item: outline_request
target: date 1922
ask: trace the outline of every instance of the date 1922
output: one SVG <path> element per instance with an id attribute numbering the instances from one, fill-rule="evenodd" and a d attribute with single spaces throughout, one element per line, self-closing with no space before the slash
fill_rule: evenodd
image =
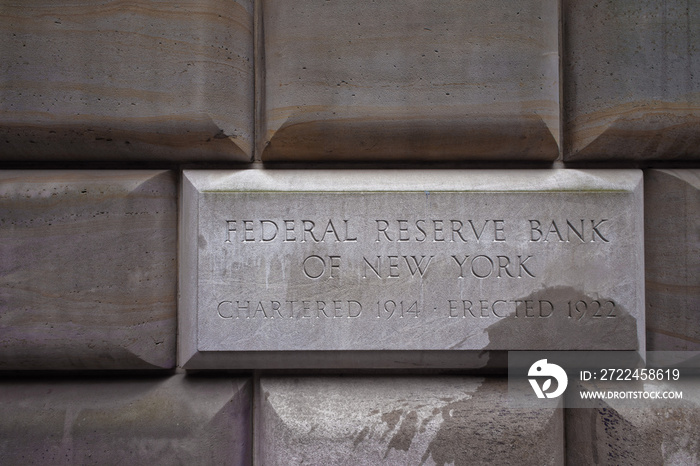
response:
<path id="1" fill-rule="evenodd" d="M 611 300 L 603 300 L 605 301 L 594 300 L 588 301 L 582 300 L 576 301 L 568 301 L 568 316 L 577 320 L 581 320 L 586 316 L 593 318 L 616 318 L 616 303 Z"/>

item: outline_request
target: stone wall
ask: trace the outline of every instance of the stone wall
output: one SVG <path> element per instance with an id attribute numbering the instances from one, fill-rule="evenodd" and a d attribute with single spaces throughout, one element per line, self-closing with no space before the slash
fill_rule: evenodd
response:
<path id="1" fill-rule="evenodd" d="M 700 6 L 687 2 L 565 0 L 397 2 L 305 0 L 47 1 L 3 1 L 0 34 L 0 455 L 2 464 L 697 464 L 700 460 L 700 387 L 688 382 L 678 407 L 632 409 L 609 402 L 596 409 L 510 406 L 504 359 L 508 350 L 698 351 L 700 339 Z M 577 305 L 597 303 L 601 315 L 585 314 Z"/>

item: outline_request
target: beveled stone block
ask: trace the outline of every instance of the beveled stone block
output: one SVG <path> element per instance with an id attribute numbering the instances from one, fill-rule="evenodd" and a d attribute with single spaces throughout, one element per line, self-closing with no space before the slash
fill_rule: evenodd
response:
<path id="1" fill-rule="evenodd" d="M 506 400 L 507 380 L 462 377 L 398 378 L 261 378 L 260 395 L 256 397 L 255 464 L 273 465 L 294 464 L 381 464 L 394 465 L 417 464 L 533 464 L 556 465 L 564 463 L 563 409 L 510 408 Z"/>
<path id="2" fill-rule="evenodd" d="M 6 171 L 0 173 L 0 341 L 0 369 L 145 369 L 172 368 L 175 363 L 176 319 L 176 273 L 177 201 L 175 173 L 164 171 Z"/>
<path id="3" fill-rule="evenodd" d="M 88 0 L 47 2 L 10 0 L 3 3 L 0 19 L 0 47 L 2 51 L 0 107 L 0 160 L 63 160 L 116 161 L 165 160 L 176 161 L 251 160 L 253 147 L 254 82 L 253 65 L 253 0 L 153 1 L 138 0 L 127 4 L 103 0 Z"/>
<path id="4" fill-rule="evenodd" d="M 700 170 L 695 169 L 673 170 L 656 170 L 645 170 L 645 227 L 647 334 L 648 349 L 658 351 L 700 350 Z"/>
<path id="5" fill-rule="evenodd" d="M 251 383 L 247 379 L 188 377 L 176 375 L 168 378 L 132 378 L 112 379 L 106 378 L 3 380 L 0 385 L 0 453 L 4 464 L 50 464 L 54 465 L 93 464 L 193 464 L 201 465 L 251 464 Z"/>
<path id="6" fill-rule="evenodd" d="M 700 381 L 696 378 L 681 378 L 680 382 L 647 382 L 639 384 L 639 389 L 652 392 L 661 391 L 682 392 L 682 399 L 656 400 L 604 400 L 599 408 L 566 409 L 566 464 L 597 464 L 634 465 L 643 464 L 688 465 L 698 464 L 700 457 Z M 619 389 L 619 385 L 609 384 L 611 390 Z"/>
<path id="7" fill-rule="evenodd" d="M 570 161 L 629 159 L 636 160 L 700 159 L 700 84 L 697 78 L 700 73 L 700 63 L 695 57 L 700 46 L 700 3 L 677 0 L 660 2 L 649 0 L 622 0 L 602 3 L 595 0 L 564 1 L 564 69 L 564 159 Z"/>
<path id="8" fill-rule="evenodd" d="M 541 161 L 555 160 L 559 153 L 558 3 L 554 0 L 493 3 L 487 0 L 465 2 L 455 0 L 427 3 L 420 0 L 402 0 L 398 2 L 352 2 L 261 0 L 261 26 L 264 45 L 260 69 L 262 116 L 257 131 L 258 149 L 263 161 L 292 160 L 459 159 Z"/>
<path id="9" fill-rule="evenodd" d="M 179 364 L 186 368 L 300 368 L 487 367 L 490 351 L 523 350 L 644 350 L 642 174 L 639 170 L 579 171 L 575 170 L 421 171 L 283 170 L 185 171 L 183 177 L 180 245 Z"/>

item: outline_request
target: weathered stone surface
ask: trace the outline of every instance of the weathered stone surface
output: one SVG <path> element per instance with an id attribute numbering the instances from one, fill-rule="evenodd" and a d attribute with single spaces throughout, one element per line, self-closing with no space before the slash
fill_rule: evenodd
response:
<path id="1" fill-rule="evenodd" d="M 240 171 L 184 171 L 180 245 L 179 365 L 189 368 L 394 367 L 481 367 L 488 364 L 488 351 L 527 350 L 644 350 L 642 174 L 640 170 L 580 171 L 575 170 L 471 171 L 302 171 L 244 170 Z"/>
<path id="2" fill-rule="evenodd" d="M 5 171 L 0 174 L 0 342 L 0 369 L 137 369 L 172 368 L 175 362 L 176 320 L 176 271 L 177 203 L 174 173 L 165 171 Z"/>
<path id="3" fill-rule="evenodd" d="M 190 377 L 176 375 L 168 378 L 70 379 L 54 379 L 5 380 L 0 383 L 0 452 L 3 464 L 156 464 L 160 465 L 185 464 L 210 465 L 233 464 L 250 464 L 251 450 L 251 382 L 244 379 Z"/>
<path id="4" fill-rule="evenodd" d="M 506 400 L 507 383 L 505 379 L 491 379 L 460 377 L 413 378 L 261 378 L 260 383 L 260 396 L 256 398 L 255 460 L 257 464 L 273 465 L 294 464 L 379 464 L 395 465 L 416 464 L 456 465 L 489 464 L 563 464 L 563 409 L 510 409 Z"/>
<path id="5" fill-rule="evenodd" d="M 647 334 L 648 349 L 657 351 L 700 350 L 700 170 L 649 170 L 645 172 L 645 227 Z"/>
<path id="6" fill-rule="evenodd" d="M 0 64 L 0 160 L 251 160 L 253 145 L 253 0 L 149 1 L 122 2 L 108 0 L 48 1 L 3 1 L 0 23 L 0 48 L 3 60 Z"/>
<path id="7" fill-rule="evenodd" d="M 678 382 L 669 383 L 647 382 L 639 385 L 639 390 L 656 391 L 682 391 L 682 399 L 666 400 L 661 404 L 647 400 L 625 400 L 623 405 L 621 401 L 607 400 L 598 408 L 566 409 L 566 448 L 567 464 L 634 465 L 644 464 L 691 465 L 700 463 L 700 380 L 689 378 Z"/>
<path id="8" fill-rule="evenodd" d="M 564 1 L 564 158 L 571 161 L 625 159 L 700 159 L 700 62 L 695 57 L 700 46 L 700 3 L 677 0 L 660 2 L 649 0 L 627 0 L 602 3 L 596 0 Z"/>
<path id="9" fill-rule="evenodd" d="M 261 67 L 262 124 L 257 128 L 259 151 L 263 160 L 334 160 L 415 159 L 554 160 L 559 152 L 558 6 L 555 0 L 494 3 L 488 0 L 427 2 L 416 0 L 393 2 L 350 2 L 262 0 L 264 63 Z"/>

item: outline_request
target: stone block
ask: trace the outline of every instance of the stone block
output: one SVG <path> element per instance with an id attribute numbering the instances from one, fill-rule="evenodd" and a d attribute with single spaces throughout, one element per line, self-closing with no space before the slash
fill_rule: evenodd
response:
<path id="1" fill-rule="evenodd" d="M 5 171 L 0 174 L 0 359 L 0 369 L 154 369 L 175 367 L 176 309 L 177 205 L 175 176 L 171 171 Z"/>
<path id="2" fill-rule="evenodd" d="M 682 399 L 665 400 L 661 403 L 648 400 L 604 400 L 599 408 L 566 409 L 566 448 L 567 464 L 627 465 L 652 464 L 677 465 L 692 465 L 700 462 L 700 380 L 695 377 L 671 383 L 647 382 L 639 385 L 639 390 L 656 391 L 682 391 Z M 612 390 L 616 388 L 613 383 L 609 385 Z"/>
<path id="3" fill-rule="evenodd" d="M 493 3 L 487 0 L 465 2 L 456 0 L 429 3 L 419 0 L 402 0 L 398 2 L 352 2 L 261 0 L 262 46 L 260 73 L 261 122 L 256 131 L 261 160 L 348 160 L 405 159 L 424 160 L 457 159 L 543 161 L 555 160 L 559 153 L 559 99 L 558 6 L 555 0 Z"/>
<path id="4" fill-rule="evenodd" d="M 159 160 L 177 161 L 250 160 L 252 156 L 254 99 L 252 0 L 148 1 L 121 2 L 84 0 L 47 2 L 10 0 L 3 3 L 0 25 L 0 48 L 3 58 L 0 68 L 0 160 L 51 160 L 126 161 Z"/>
<path id="5" fill-rule="evenodd" d="M 298 464 L 379 464 L 394 465 L 417 464 L 533 464 L 556 465 L 563 464 L 564 449 L 563 410 L 559 408 L 540 409 L 510 408 L 507 402 L 507 380 L 498 378 L 440 377 L 397 377 L 393 378 L 261 378 L 260 383 L 260 396 L 256 397 L 255 463 L 269 465 Z"/>
<path id="6" fill-rule="evenodd" d="M 578 0 L 563 2 L 564 14 L 563 78 L 564 82 L 564 159 L 570 161 L 611 160 L 620 159 L 641 160 L 700 159 L 700 62 L 696 58 L 700 44 L 700 3 L 677 0 L 659 2 L 651 0 L 623 0 L 602 3 L 596 0 Z"/>
<path id="7" fill-rule="evenodd" d="M 655 170 L 645 171 L 645 234 L 647 346 L 649 350 L 659 351 L 700 350 L 700 170 L 695 169 L 675 170 Z"/>
<path id="8" fill-rule="evenodd" d="M 512 170 L 487 171 L 275 170 L 207 171 L 186 170 L 183 176 L 180 246 L 179 364 L 186 368 L 298 368 L 483 367 L 489 364 L 489 352 L 512 350 L 644 350 L 642 171 Z"/>
<path id="9" fill-rule="evenodd" d="M 3 380 L 0 384 L 0 452 L 4 464 L 43 464 L 62 465 L 85 464 L 129 464 L 148 465 L 195 464 L 199 465 L 250 464 L 251 452 L 251 384 L 249 380 L 226 377 L 207 378 L 176 375 L 168 378 L 106 378 Z"/>

